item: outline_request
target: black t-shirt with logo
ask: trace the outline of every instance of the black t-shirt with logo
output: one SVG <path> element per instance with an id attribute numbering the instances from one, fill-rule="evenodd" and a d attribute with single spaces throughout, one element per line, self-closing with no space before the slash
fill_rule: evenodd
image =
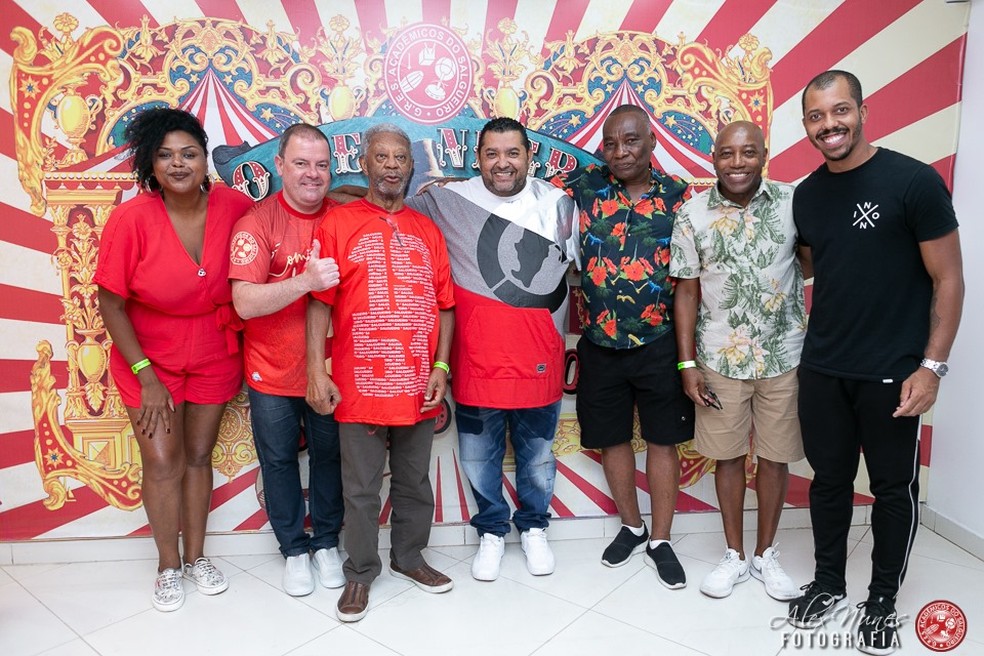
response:
<path id="1" fill-rule="evenodd" d="M 958 228 L 950 194 L 940 176 L 932 167 L 907 156 L 881 148 L 865 164 L 844 173 L 831 173 L 824 163 L 795 189 L 793 208 L 800 241 L 812 249 L 815 278 L 813 287 L 812 306 L 801 363 L 804 367 L 833 376 L 865 380 L 902 380 L 918 368 L 928 339 L 932 283 L 921 258 L 919 242 L 938 238 Z"/>

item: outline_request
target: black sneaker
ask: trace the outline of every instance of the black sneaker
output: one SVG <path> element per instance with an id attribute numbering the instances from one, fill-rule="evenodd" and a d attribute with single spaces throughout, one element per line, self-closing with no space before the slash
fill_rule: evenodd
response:
<path id="1" fill-rule="evenodd" d="M 803 595 L 789 602 L 788 622 L 799 628 L 814 628 L 822 624 L 824 617 L 836 610 L 846 606 L 847 602 L 845 593 L 837 593 L 824 589 L 818 582 L 814 581 L 800 588 L 805 591 Z"/>
<path id="2" fill-rule="evenodd" d="M 670 589 L 679 589 L 686 586 L 686 575 L 669 542 L 662 542 L 654 549 L 647 545 L 646 550 L 646 563 L 655 569 L 660 583 Z"/>
<path id="3" fill-rule="evenodd" d="M 614 539 L 604 551 L 601 562 L 608 567 L 619 567 L 626 564 L 633 555 L 640 553 L 644 550 L 649 539 L 649 531 L 643 522 L 643 534 L 637 537 L 629 528 L 623 525 Z"/>
<path id="4" fill-rule="evenodd" d="M 877 597 L 861 603 L 857 607 L 863 610 L 863 615 L 859 623 L 857 649 L 864 653 L 879 656 L 891 654 L 900 646 L 897 635 L 898 619 L 894 603 L 891 599 L 884 597 Z"/>

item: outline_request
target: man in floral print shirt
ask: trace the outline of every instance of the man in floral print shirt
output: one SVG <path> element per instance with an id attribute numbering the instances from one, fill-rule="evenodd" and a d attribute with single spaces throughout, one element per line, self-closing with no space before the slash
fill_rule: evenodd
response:
<path id="1" fill-rule="evenodd" d="M 728 549 L 719 564 L 705 577 L 699 589 L 715 599 L 729 596 L 734 585 L 753 576 L 762 581 L 769 596 L 784 601 L 801 594 L 780 565 L 774 542 L 788 481 L 788 464 L 804 457 L 797 412 L 797 372 L 806 326 L 802 273 L 797 261 L 796 229 L 792 211 L 793 186 L 762 179 L 767 153 L 762 130 L 751 122 L 735 121 L 720 131 L 715 142 L 713 159 L 718 185 L 690 199 L 679 211 L 672 233 L 670 273 L 677 280 L 674 311 L 678 352 L 685 391 L 696 405 L 695 449 L 703 455 L 716 460 L 715 481 Z M 743 547 L 743 511 L 746 487 L 745 464 L 752 424 L 756 431 L 751 445 L 757 459 L 758 536 L 754 553 L 747 559 Z"/>
<path id="2" fill-rule="evenodd" d="M 646 550 L 646 563 L 655 568 L 660 582 L 672 590 L 686 586 L 686 576 L 668 540 L 678 491 L 680 467 L 676 445 L 693 437 L 694 405 L 683 392 L 678 371 L 672 317 L 673 291 L 668 272 L 673 215 L 690 193 L 686 183 L 652 168 L 651 161 L 656 142 L 645 109 L 625 104 L 612 112 L 603 126 L 603 157 L 607 166 L 579 168 L 554 182 L 566 187 L 580 206 L 581 288 L 584 304 L 581 319 L 583 334 L 578 344 L 580 370 L 577 394 L 577 410 L 583 448 L 601 448 L 604 473 L 624 526 L 603 554 L 602 563 L 614 567 L 626 564 L 633 554 Z M 653 525 L 652 540 L 640 514 L 635 483 L 636 460 L 631 443 L 634 407 L 638 407 L 642 438 L 647 442 L 646 474 L 650 489 Z"/>

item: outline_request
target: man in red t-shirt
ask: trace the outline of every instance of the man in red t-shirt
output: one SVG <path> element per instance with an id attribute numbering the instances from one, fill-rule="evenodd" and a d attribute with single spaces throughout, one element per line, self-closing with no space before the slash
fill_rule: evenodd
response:
<path id="1" fill-rule="evenodd" d="M 325 197 L 330 180 L 330 148 L 326 137 L 317 128 L 301 123 L 284 131 L 275 165 L 284 185 L 282 191 L 264 201 L 238 222 L 232 236 L 230 277 L 235 308 L 244 321 L 244 355 L 253 433 L 262 473 L 267 514 L 286 562 L 282 588 L 291 596 L 309 595 L 315 587 L 309 554 L 312 550 L 321 583 L 327 587 L 339 588 L 345 583 L 338 546 L 344 507 L 342 502 L 338 426 L 332 416 L 316 413 L 305 401 L 304 325 L 309 292 L 320 291 L 338 284 L 338 265 L 330 258 L 321 256 L 319 243 L 312 241 L 314 230 L 327 211 L 338 204 Z M 297 457 L 302 426 L 308 449 L 310 514 L 313 534 L 309 536 L 304 527 L 306 511 Z"/>
<path id="2" fill-rule="evenodd" d="M 380 123 L 363 134 L 360 164 L 370 180 L 366 198 L 330 211 L 315 233 L 324 255 L 338 259 L 340 285 L 314 293 L 307 310 L 307 402 L 320 413 L 334 412 L 339 423 L 346 530 L 345 588 L 335 610 L 340 621 L 354 622 L 367 613 L 369 586 L 382 570 L 378 550 L 378 522 L 381 508 L 380 493 L 388 445 L 390 456 L 392 519 L 391 573 L 433 594 L 448 591 L 454 586 L 450 578 L 426 564 L 420 551 L 427 546 L 435 504 L 429 476 L 434 420 L 445 394 L 453 323 L 453 295 L 447 250 L 442 234 L 428 218 L 404 206 L 403 197 L 413 164 L 408 136 L 396 126 Z M 324 367 L 324 343 L 330 325 L 334 327 L 331 376 Z"/>

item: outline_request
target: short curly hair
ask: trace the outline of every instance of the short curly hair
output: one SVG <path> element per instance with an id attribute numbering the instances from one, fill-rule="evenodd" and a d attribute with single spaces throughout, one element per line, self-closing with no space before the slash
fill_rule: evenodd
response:
<path id="1" fill-rule="evenodd" d="M 155 155 L 169 132 L 182 131 L 192 136 L 199 144 L 207 157 L 208 151 L 207 147 L 208 137 L 198 118 L 184 110 L 160 107 L 146 110 L 138 114 L 125 128 L 124 138 L 128 147 L 128 152 L 133 158 L 133 170 L 141 187 L 151 191 L 161 191 L 161 186 L 154 175 L 153 168 Z M 204 184 L 207 189 L 211 183 L 207 174 Z"/>

